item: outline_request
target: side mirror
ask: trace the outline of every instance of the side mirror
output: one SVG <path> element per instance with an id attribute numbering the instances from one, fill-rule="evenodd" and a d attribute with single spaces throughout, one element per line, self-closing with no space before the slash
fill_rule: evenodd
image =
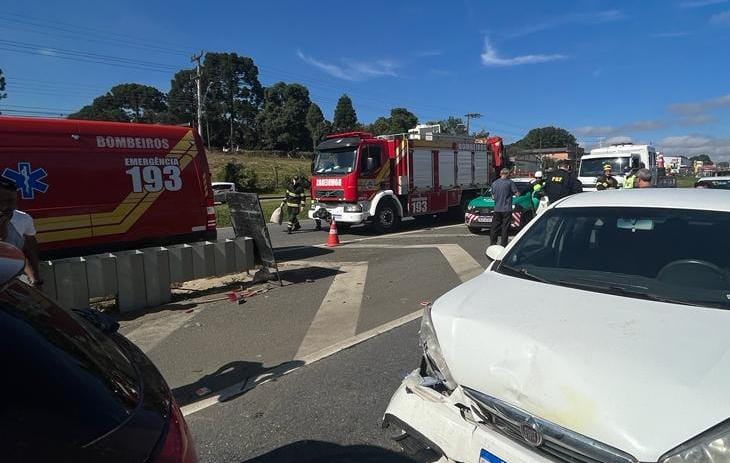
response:
<path id="1" fill-rule="evenodd" d="M 371 172 L 374 170 L 375 170 L 376 163 L 374 158 L 370 157 L 368 157 L 366 161 L 366 170 L 367 172 Z"/>
<path id="2" fill-rule="evenodd" d="M 498 245 L 490 245 L 486 250 L 486 256 L 494 261 L 499 260 L 503 257 L 505 251 L 505 247 Z"/>

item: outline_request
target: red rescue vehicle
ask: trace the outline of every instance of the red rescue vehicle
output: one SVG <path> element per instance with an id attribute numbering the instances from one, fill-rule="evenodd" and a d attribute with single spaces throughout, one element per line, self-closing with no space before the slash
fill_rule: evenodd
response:
<path id="1" fill-rule="evenodd" d="M 33 216 L 43 259 L 155 245 L 215 238 L 216 222 L 209 168 L 202 142 L 196 132 L 189 127 L 34 118 L 0 117 L 0 175 L 18 184 L 19 209 Z"/>
<path id="2" fill-rule="evenodd" d="M 501 137 L 490 137 L 486 139 L 440 134 L 438 126 L 418 126 L 407 134 L 389 135 L 374 137 L 371 133 L 355 132 L 329 135 L 317 148 L 313 158 L 310 218 L 328 219 L 334 217 L 339 226 L 370 222 L 378 232 L 387 233 L 397 229 L 403 217 L 430 215 L 452 211 L 461 218 L 470 200 L 476 197 L 496 176 L 501 167 L 508 164 Z"/>

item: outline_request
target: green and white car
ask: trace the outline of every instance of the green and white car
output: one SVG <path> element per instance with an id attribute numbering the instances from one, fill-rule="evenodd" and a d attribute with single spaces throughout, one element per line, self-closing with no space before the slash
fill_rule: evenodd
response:
<path id="1" fill-rule="evenodd" d="M 531 183 L 533 179 L 529 178 L 517 178 L 513 180 L 517 186 L 520 195 L 513 197 L 513 218 L 511 228 L 516 230 L 520 229 L 534 217 L 539 204 L 539 195 L 534 194 Z M 491 195 L 491 191 L 487 190 L 485 194 L 474 199 L 469 202 L 465 216 L 465 222 L 470 232 L 475 233 L 490 229 L 493 220 L 494 204 L 494 200 Z"/>

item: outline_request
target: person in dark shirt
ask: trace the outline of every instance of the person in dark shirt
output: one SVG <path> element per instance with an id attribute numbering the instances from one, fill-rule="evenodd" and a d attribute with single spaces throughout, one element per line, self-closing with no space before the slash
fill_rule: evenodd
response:
<path id="1" fill-rule="evenodd" d="M 562 198 L 573 194 L 583 192 L 582 184 L 570 171 L 570 162 L 567 160 L 561 160 L 558 165 L 558 170 L 548 174 L 545 183 L 544 191 L 550 202 L 554 202 Z"/>
<path id="2" fill-rule="evenodd" d="M 490 243 L 495 244 L 498 235 L 501 235 L 500 245 L 506 246 L 508 242 L 508 232 L 511 224 L 512 212 L 512 197 L 519 194 L 517 187 L 513 181 L 509 179 L 510 172 L 508 168 L 503 168 L 500 172 L 500 178 L 494 181 L 491 186 L 492 197 L 495 205 L 493 216 L 493 220 L 490 230 Z"/>

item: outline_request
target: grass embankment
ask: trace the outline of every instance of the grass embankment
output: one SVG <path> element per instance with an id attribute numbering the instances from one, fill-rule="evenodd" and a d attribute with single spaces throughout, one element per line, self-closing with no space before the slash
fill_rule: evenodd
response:
<path id="1" fill-rule="evenodd" d="M 273 153 L 250 151 L 235 153 L 225 153 L 218 151 L 207 151 L 207 158 L 214 181 L 221 180 L 220 174 L 226 164 L 230 162 L 238 163 L 254 171 L 256 175 L 256 186 L 255 190 L 260 196 L 269 197 L 284 196 L 287 181 L 296 175 L 309 177 L 311 166 L 310 162 L 311 154 L 307 153 L 301 153 L 291 158 Z M 218 228 L 231 226 L 230 212 L 227 206 L 224 204 L 216 206 Z M 265 220 L 268 221 L 273 211 L 280 205 L 280 200 L 261 199 L 261 204 Z"/>

